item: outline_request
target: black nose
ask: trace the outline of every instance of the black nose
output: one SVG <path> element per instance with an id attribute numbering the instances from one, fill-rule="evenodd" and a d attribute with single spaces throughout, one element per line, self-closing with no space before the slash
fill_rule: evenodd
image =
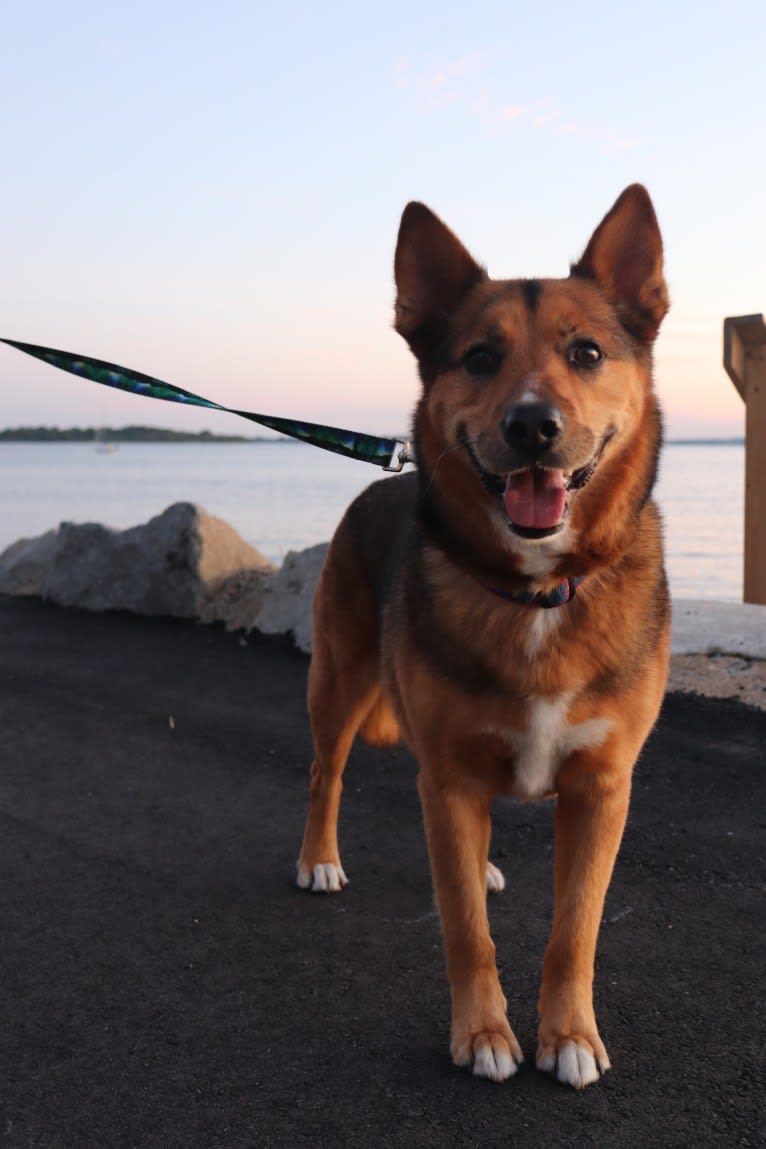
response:
<path id="1" fill-rule="evenodd" d="M 550 403 L 540 401 L 518 403 L 508 411 L 502 426 L 504 438 L 509 445 L 532 458 L 538 457 L 551 447 L 564 428 L 564 418 L 560 411 Z"/>

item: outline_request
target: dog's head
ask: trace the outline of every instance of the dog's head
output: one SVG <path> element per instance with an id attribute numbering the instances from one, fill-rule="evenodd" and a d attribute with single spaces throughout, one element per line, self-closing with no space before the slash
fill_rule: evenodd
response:
<path id="1" fill-rule="evenodd" d="M 643 186 L 628 187 L 598 227 L 567 279 L 492 280 L 447 227 L 424 204 L 410 203 L 402 216 L 395 261 L 397 293 L 395 325 L 417 357 L 424 390 L 416 412 L 415 429 L 424 519 L 433 532 L 485 552 L 485 565 L 507 567 L 509 555 L 519 573 L 552 574 L 558 558 L 588 548 L 592 554 L 604 549 L 604 530 L 592 525 L 605 515 L 633 515 L 652 487 L 659 436 L 659 420 L 651 380 L 651 348 L 669 303 L 662 271 L 662 243 L 651 201 Z M 486 555 L 488 533 L 506 556 Z"/>

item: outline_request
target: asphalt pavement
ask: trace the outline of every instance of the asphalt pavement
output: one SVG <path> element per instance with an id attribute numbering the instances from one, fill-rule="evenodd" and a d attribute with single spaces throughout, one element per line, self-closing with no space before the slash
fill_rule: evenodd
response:
<path id="1" fill-rule="evenodd" d="M 16 1149 L 299 1149 L 539 1146 L 657 1147 L 760 1146 L 764 1143 L 764 757 L 766 713 L 735 703 L 671 694 L 636 770 L 632 813 L 606 906 L 597 967 L 597 1009 L 613 1068 L 600 1084 L 578 1094 L 534 1071 L 535 1000 L 551 909 L 551 805 L 497 804 L 491 856 L 507 874 L 508 890 L 491 903 L 492 924 L 510 1017 L 529 1060 L 514 1080 L 496 1086 L 453 1067 L 448 1056 L 448 996 L 415 788 L 415 764 L 405 750 L 355 749 L 347 774 L 340 839 L 350 884 L 340 897 L 309 895 L 293 886 L 311 751 L 304 701 L 307 660 L 281 638 L 243 637 L 189 622 L 65 611 L 32 599 L 0 598 L 0 1145 Z"/>

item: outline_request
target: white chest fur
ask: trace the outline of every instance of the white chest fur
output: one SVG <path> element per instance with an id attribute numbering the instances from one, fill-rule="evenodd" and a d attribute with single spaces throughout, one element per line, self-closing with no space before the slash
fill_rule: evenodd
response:
<path id="1" fill-rule="evenodd" d="M 514 762 L 512 792 L 520 797 L 531 799 L 540 798 L 554 789 L 557 770 L 563 761 L 575 750 L 596 748 L 604 742 L 612 725 L 610 719 L 594 718 L 578 723 L 567 723 L 567 714 L 574 696 L 572 691 L 556 695 L 534 699 L 529 704 L 527 729 L 523 732 L 507 729 L 498 732 L 512 745 Z"/>

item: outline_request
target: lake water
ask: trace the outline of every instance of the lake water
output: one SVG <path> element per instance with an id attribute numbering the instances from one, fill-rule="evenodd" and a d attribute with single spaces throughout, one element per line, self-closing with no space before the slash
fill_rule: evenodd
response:
<path id="1" fill-rule="evenodd" d="M 382 471 L 296 442 L 229 444 L 123 444 L 112 454 L 99 453 L 93 444 L 0 444 L 0 551 L 19 538 L 39 535 L 63 521 L 97 521 L 120 529 L 142 523 L 176 501 L 194 501 L 228 522 L 272 561 L 280 562 L 287 551 L 329 539 L 348 502 Z M 671 444 L 665 448 L 657 494 L 665 518 L 668 569 L 673 596 L 742 601 L 744 448 L 738 445 Z"/>

